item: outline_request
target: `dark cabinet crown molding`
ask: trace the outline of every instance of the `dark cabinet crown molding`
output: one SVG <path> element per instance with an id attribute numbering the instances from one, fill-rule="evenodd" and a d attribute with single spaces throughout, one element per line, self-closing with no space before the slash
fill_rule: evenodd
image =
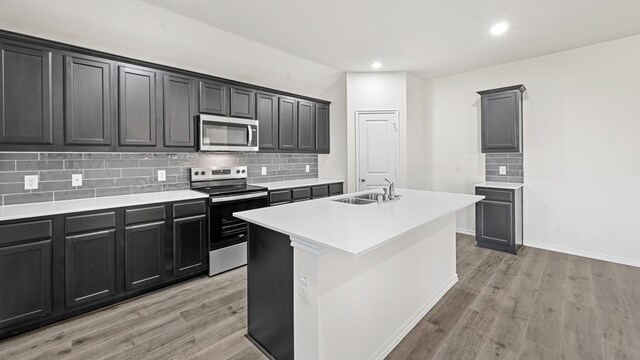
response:
<path id="1" fill-rule="evenodd" d="M 505 87 L 491 89 L 479 91 L 476 92 L 480 95 L 485 95 L 495 93 L 503 92 L 505 91 L 518 90 L 522 92 L 526 91 L 526 87 L 522 84 L 518 84 L 518 85 L 509 86 Z"/>
<path id="2" fill-rule="evenodd" d="M 293 93 L 247 83 L 224 78 L 211 75 L 150 62 L 135 59 L 124 56 L 117 55 L 73 45 L 22 34 L 0 29 L 0 41 L 7 39 L 40 46 L 45 46 L 57 52 L 74 52 L 72 53 L 98 57 L 107 60 L 152 68 L 158 70 L 200 78 L 210 81 L 221 82 L 242 88 L 249 88 L 254 91 L 267 92 L 283 96 L 289 96 L 311 101 L 327 104 L 331 103 L 330 101 Z"/>

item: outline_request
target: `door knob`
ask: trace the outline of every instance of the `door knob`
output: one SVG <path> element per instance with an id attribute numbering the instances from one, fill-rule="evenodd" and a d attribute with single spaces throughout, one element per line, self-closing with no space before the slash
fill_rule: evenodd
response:
<path id="1" fill-rule="evenodd" d="M 361 178 L 360 181 L 362 182 L 366 182 L 366 179 L 365 178 Z"/>

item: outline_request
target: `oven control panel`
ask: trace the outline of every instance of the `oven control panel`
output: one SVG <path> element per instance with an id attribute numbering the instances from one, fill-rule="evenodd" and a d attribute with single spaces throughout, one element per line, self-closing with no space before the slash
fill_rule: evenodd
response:
<path id="1" fill-rule="evenodd" d="M 238 179 L 247 178 L 247 166 L 236 166 L 234 167 L 221 167 L 199 168 L 191 168 L 190 172 L 191 176 L 191 181 L 204 181 L 215 180 L 234 179 Z"/>

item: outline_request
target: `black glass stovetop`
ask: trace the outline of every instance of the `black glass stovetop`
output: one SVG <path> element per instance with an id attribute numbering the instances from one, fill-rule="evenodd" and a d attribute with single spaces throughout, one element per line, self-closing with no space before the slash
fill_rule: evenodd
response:
<path id="1" fill-rule="evenodd" d="M 234 185 L 216 186 L 201 188 L 194 188 L 193 190 L 199 191 L 210 195 L 211 196 L 238 195 L 237 194 L 257 192 L 262 191 L 266 191 L 268 188 L 253 185 L 243 184 L 238 184 Z"/>

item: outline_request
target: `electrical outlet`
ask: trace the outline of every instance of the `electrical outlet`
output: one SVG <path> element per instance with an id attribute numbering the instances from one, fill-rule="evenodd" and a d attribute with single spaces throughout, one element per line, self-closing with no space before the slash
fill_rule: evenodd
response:
<path id="1" fill-rule="evenodd" d="M 166 171 L 164 170 L 158 170 L 157 173 L 158 181 L 161 182 L 166 181 Z"/>
<path id="2" fill-rule="evenodd" d="M 305 167 L 305 172 L 308 172 L 306 173 L 310 172 L 310 167 L 311 166 L 307 165 Z"/>
<path id="3" fill-rule="evenodd" d="M 462 165 L 460 161 L 457 161 L 456 164 L 456 170 L 462 170 Z"/>
<path id="4" fill-rule="evenodd" d="M 506 168 L 508 167 L 504 166 L 499 166 L 499 174 L 502 175 L 506 175 Z"/>
<path id="5" fill-rule="evenodd" d="M 261 166 L 261 175 L 267 175 L 267 169 L 264 165 L 262 168 Z"/>
<path id="6" fill-rule="evenodd" d="M 72 174 L 72 186 L 82 186 L 83 182 L 83 179 L 82 174 Z"/>
<path id="7" fill-rule="evenodd" d="M 308 300 L 309 296 L 309 276 L 303 273 L 299 273 L 299 295 L 303 298 Z"/>
<path id="8" fill-rule="evenodd" d="M 24 188 L 25 190 L 29 190 L 38 189 L 38 175 L 29 175 L 24 177 Z"/>

